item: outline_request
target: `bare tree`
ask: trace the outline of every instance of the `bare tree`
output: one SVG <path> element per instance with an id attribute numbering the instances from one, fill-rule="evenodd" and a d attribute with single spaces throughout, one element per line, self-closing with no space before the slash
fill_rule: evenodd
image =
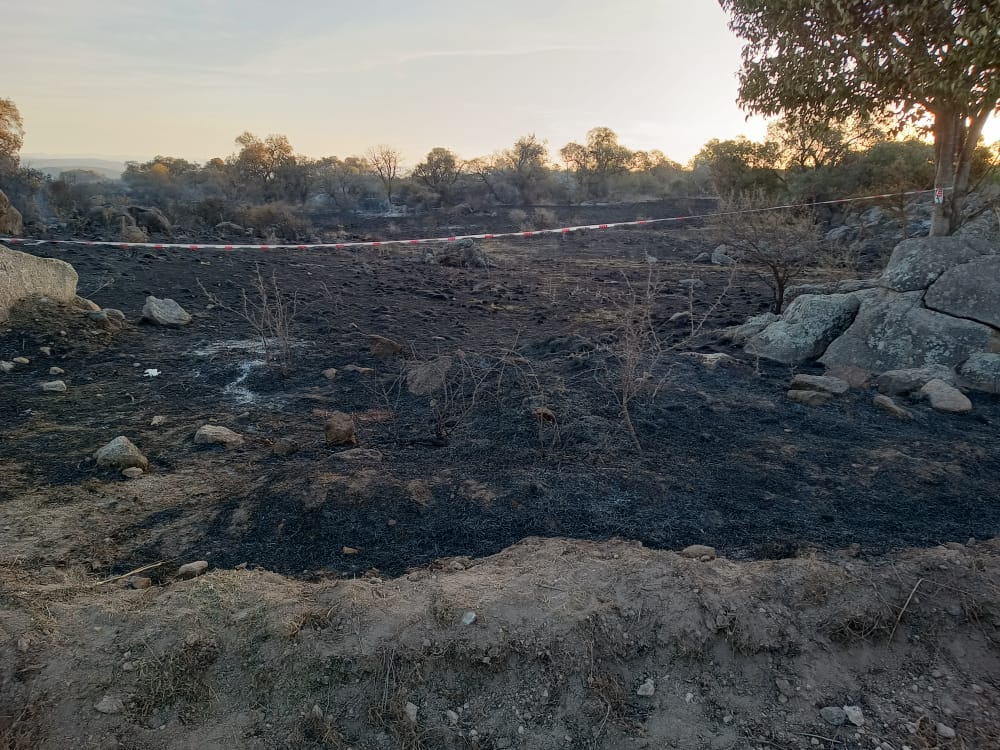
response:
<path id="1" fill-rule="evenodd" d="M 391 206 L 393 187 L 399 173 L 401 158 L 400 152 L 387 145 L 378 145 L 369 149 L 366 155 L 367 160 L 382 183 L 386 193 L 387 201 Z"/>

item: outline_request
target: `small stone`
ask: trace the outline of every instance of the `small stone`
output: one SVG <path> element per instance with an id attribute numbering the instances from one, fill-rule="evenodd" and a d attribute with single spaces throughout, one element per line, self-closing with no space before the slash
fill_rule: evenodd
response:
<path id="1" fill-rule="evenodd" d="M 225 427 L 213 425 L 204 425 L 197 430 L 193 441 L 197 445 L 222 445 L 227 448 L 241 447 L 246 442 L 241 435 Z"/>
<path id="2" fill-rule="evenodd" d="M 323 377 L 329 380 L 333 380 L 337 374 L 337 369 L 333 368 L 329 368 L 322 371 Z"/>
<path id="3" fill-rule="evenodd" d="M 41 386 L 42 390 L 46 392 L 65 392 L 67 389 L 65 382 L 61 380 L 56 380 L 54 381 L 44 382 Z"/>
<path id="4" fill-rule="evenodd" d="M 22 365 L 26 365 L 30 364 L 30 361 L 27 357 L 20 356 L 13 358 L 12 362 L 16 364 Z"/>
<path id="5" fill-rule="evenodd" d="M 700 560 L 705 557 L 713 560 L 717 554 L 715 548 L 707 545 L 694 544 L 687 547 L 679 553 L 683 557 Z"/>
<path id="6" fill-rule="evenodd" d="M 929 400 L 931 406 L 934 410 L 944 413 L 959 414 L 972 412 L 972 402 L 955 387 L 939 379 L 934 379 L 925 384 L 918 393 Z"/>
<path id="7" fill-rule="evenodd" d="M 180 578 L 193 578 L 203 574 L 209 569 L 209 562 L 202 560 L 188 563 L 179 567 L 177 571 L 177 576 Z"/>
<path id="8" fill-rule="evenodd" d="M 129 579 L 129 584 L 132 588 L 141 590 L 150 588 L 153 583 L 151 578 L 142 576 L 134 576 Z"/>
<path id="9" fill-rule="evenodd" d="M 324 424 L 324 430 L 327 443 L 334 445 L 357 444 L 354 419 L 352 415 L 340 411 L 330 414 L 327 418 Z"/>
<path id="10" fill-rule="evenodd" d="M 910 411 L 897 404 L 891 397 L 881 394 L 876 394 L 873 399 L 874 405 L 890 416 L 904 420 L 912 419 L 912 415 Z"/>
<path id="11" fill-rule="evenodd" d="M 142 468 L 136 467 L 129 467 L 122 470 L 122 475 L 127 479 L 136 479 L 142 477 L 145 473 Z"/>
<path id="12" fill-rule="evenodd" d="M 476 613 L 473 611 L 468 611 L 464 613 L 461 621 L 463 625 L 468 626 L 472 624 L 476 621 L 477 617 Z"/>
<path id="13" fill-rule="evenodd" d="M 155 427 L 163 426 L 168 422 L 167 417 L 161 415 L 157 415 L 151 419 L 150 426 Z"/>
<path id="14" fill-rule="evenodd" d="M 824 721 L 833 726 L 842 726 L 847 720 L 847 714 L 843 708 L 834 706 L 829 706 L 821 709 L 820 714 Z"/>
<path id="15" fill-rule="evenodd" d="M 839 378 L 828 376 L 817 376 L 802 374 L 797 374 L 793 379 L 790 386 L 790 390 L 799 390 L 816 391 L 826 393 L 837 396 L 846 394 L 850 388 L 849 384 L 845 381 Z"/>
<path id="16" fill-rule="evenodd" d="M 142 317 L 143 321 L 164 326 L 183 326 L 191 323 L 192 317 L 175 301 L 171 299 L 159 299 L 153 296 L 148 296 L 142 311 Z"/>
<path id="17" fill-rule="evenodd" d="M 405 706 L 405 711 L 408 718 L 411 723 L 416 724 L 419 710 L 418 706 L 411 702 L 407 702 Z"/>
<path id="18" fill-rule="evenodd" d="M 796 691 L 788 680 L 781 678 L 775 680 L 775 684 L 779 692 L 786 697 L 793 697 Z"/>
<path id="19" fill-rule="evenodd" d="M 4 373 L 8 373 L 12 372 L 15 368 L 15 363 L 11 361 L 0 360 L 0 370 Z"/>
<path id="20" fill-rule="evenodd" d="M 124 709 L 124 702 L 120 698 L 106 694 L 94 707 L 99 713 L 111 715 L 121 713 Z"/>
<path id="21" fill-rule="evenodd" d="M 459 720 L 459 715 L 454 711 L 450 709 L 446 711 L 446 716 L 448 721 L 450 725 L 457 725 Z"/>
<path id="22" fill-rule="evenodd" d="M 957 733 L 954 729 L 947 725 L 940 722 L 936 724 L 935 729 L 939 736 L 945 739 L 954 739 Z"/>
<path id="23" fill-rule="evenodd" d="M 647 678 L 638 688 L 636 691 L 636 695 L 643 697 L 652 697 L 655 693 L 655 681 L 651 678 Z"/>
<path id="24" fill-rule="evenodd" d="M 52 351 L 50 346 L 43 346 L 38 349 L 40 353 L 45 356 L 51 356 Z"/>
<path id="25" fill-rule="evenodd" d="M 861 708 L 857 706 L 844 706 L 843 709 L 848 721 L 855 726 L 860 727 L 864 725 L 865 719 Z"/>
<path id="26" fill-rule="evenodd" d="M 346 556 L 351 556 L 359 554 L 360 550 L 356 548 L 348 546 L 342 546 L 342 554 Z"/>
<path id="27" fill-rule="evenodd" d="M 394 528 L 397 524 L 398 523 L 396 519 L 391 518 L 386 521 L 386 525 L 390 528 Z"/>
<path id="28" fill-rule="evenodd" d="M 353 372 L 363 376 L 374 376 L 376 371 L 372 368 L 362 367 L 352 364 L 346 366 L 343 368 L 345 372 Z"/>
<path id="29" fill-rule="evenodd" d="M 64 375 L 66 371 L 59 367 L 54 366 L 49 368 L 48 374 L 54 376 Z"/>
<path id="30" fill-rule="evenodd" d="M 786 397 L 795 402 L 807 406 L 820 406 L 830 401 L 833 397 L 831 393 L 809 390 L 789 390 Z"/>
<path id="31" fill-rule="evenodd" d="M 133 443 L 126 436 L 119 436 L 98 450 L 94 455 L 97 465 L 103 468 L 116 468 L 120 470 L 136 467 L 145 471 L 149 465 L 149 461 Z"/>

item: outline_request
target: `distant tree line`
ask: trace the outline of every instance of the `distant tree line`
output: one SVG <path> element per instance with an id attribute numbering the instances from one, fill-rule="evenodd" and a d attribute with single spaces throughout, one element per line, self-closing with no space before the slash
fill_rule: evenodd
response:
<path id="1" fill-rule="evenodd" d="M 929 188 L 935 183 L 934 147 L 914 129 L 904 138 L 890 116 L 850 116 L 838 121 L 792 113 L 772 122 L 763 141 L 710 139 L 686 166 L 670 160 L 660 151 L 633 150 L 621 143 L 617 134 L 607 126 L 591 129 L 581 143 L 570 142 L 553 154 L 547 143 L 528 133 L 509 147 L 478 158 L 464 159 L 445 147 L 435 147 L 418 163 L 407 169 L 399 151 L 385 144 L 372 147 L 363 155 L 314 158 L 297 153 L 287 137 L 276 133 L 263 138 L 247 131 L 236 138 L 234 153 L 200 164 L 176 157 L 159 156 L 147 162 L 128 162 L 120 181 L 108 181 L 87 170 L 68 170 L 55 179 L 19 165 L 18 154 L 23 134 L 21 119 L 13 102 L 0 99 L 0 186 L 30 222 L 56 218 L 66 223 L 103 222 L 105 229 L 113 228 L 114 206 L 151 205 L 191 231 L 208 231 L 216 227 L 268 229 L 277 236 L 292 238 L 308 235 L 311 220 L 365 214 L 442 211 L 456 213 L 587 203 L 628 202 L 712 195 L 732 199 L 748 195 L 773 201 L 815 201 L 864 193 Z M 996 148 L 979 145 L 973 167 L 974 179 L 986 177 L 997 158 Z"/>

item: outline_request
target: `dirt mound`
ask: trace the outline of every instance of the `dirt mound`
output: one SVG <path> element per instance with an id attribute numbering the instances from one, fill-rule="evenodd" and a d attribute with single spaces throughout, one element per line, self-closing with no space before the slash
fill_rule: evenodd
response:
<path id="1" fill-rule="evenodd" d="M 25 747 L 58 748 L 71 736 L 84 740 L 80 747 L 175 748 L 511 748 L 655 748 L 816 747 L 812 737 L 831 748 L 903 747 L 995 748 L 1000 740 L 1000 548 L 996 542 L 919 551 L 873 561 L 842 555 L 758 563 L 698 562 L 631 543 L 530 539 L 486 560 L 447 559 L 394 580 L 375 578 L 307 584 L 251 570 L 215 571 L 197 579 L 141 590 L 125 588 L 121 580 L 96 587 L 65 572 L 1 569 L 0 630 L 17 679 L 2 682 L 7 736 L 34 737 Z M 821 710 L 857 706 L 862 724 L 831 725 Z M 935 728 L 939 723 L 955 731 L 956 739 L 946 742 Z"/>

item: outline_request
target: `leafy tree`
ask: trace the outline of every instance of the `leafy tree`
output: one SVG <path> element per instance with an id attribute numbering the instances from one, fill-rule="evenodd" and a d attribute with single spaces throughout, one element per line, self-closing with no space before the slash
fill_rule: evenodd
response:
<path id="1" fill-rule="evenodd" d="M 501 163 L 509 172 L 511 182 L 520 194 L 522 203 L 533 203 L 540 198 L 541 187 L 547 179 L 548 150 L 545 142 L 537 139 L 534 133 L 518 138 L 512 148 L 501 151 Z"/>
<path id="2" fill-rule="evenodd" d="M 783 112 L 842 118 L 894 109 L 901 123 L 929 122 L 935 145 L 935 187 L 948 191 L 944 203 L 935 208 L 931 235 L 948 234 L 959 226 L 975 153 L 985 121 L 1000 103 L 1000 5 L 994 0 L 718 0 L 730 17 L 730 28 L 745 41 L 738 99 L 752 112 L 773 116 Z"/>
<path id="3" fill-rule="evenodd" d="M 758 143 L 740 135 L 737 139 L 726 140 L 712 139 L 705 144 L 701 150 L 691 161 L 696 172 L 702 170 L 706 171 L 712 188 L 717 195 L 725 197 L 741 196 L 749 193 L 774 195 L 781 187 L 781 177 L 777 171 L 778 149 L 775 143 Z"/>
<path id="4" fill-rule="evenodd" d="M 863 150 L 887 138 L 887 129 L 870 117 L 852 117 L 845 121 L 837 121 L 822 117 L 791 113 L 768 124 L 766 142 L 773 144 L 777 151 L 777 163 L 782 169 L 797 170 L 830 168 L 840 165 L 851 152 Z"/>
<path id="5" fill-rule="evenodd" d="M 574 171 L 581 186 L 589 197 L 604 198 L 608 196 L 610 189 L 610 178 L 615 175 L 625 173 L 631 168 L 634 153 L 619 143 L 617 134 L 608 127 L 597 127 L 587 132 L 587 141 L 585 145 L 572 142 L 561 148 L 560 154 L 566 164 Z"/>
<path id="6" fill-rule="evenodd" d="M 332 155 L 320 160 L 317 165 L 319 182 L 323 189 L 340 210 L 355 211 L 373 192 L 371 169 L 368 163 L 362 157 L 347 157 L 342 160 Z"/>
<path id="7" fill-rule="evenodd" d="M 9 99 L 0 99 L 0 173 L 10 173 L 17 169 L 19 162 L 19 153 L 23 143 L 24 130 L 22 117 L 15 103 Z"/>
<path id="8" fill-rule="evenodd" d="M 398 150 L 386 145 L 379 145 L 369 149 L 366 155 L 368 163 L 381 182 L 385 191 L 387 201 L 391 206 L 394 185 L 399 175 L 401 156 Z"/>
<path id="9" fill-rule="evenodd" d="M 456 183 L 461 175 L 463 166 L 454 153 L 447 149 L 440 147 L 436 147 L 429 152 L 425 160 L 417 165 L 413 171 L 413 178 L 433 192 L 439 197 L 442 203 L 448 203 Z"/>
<path id="10" fill-rule="evenodd" d="M 229 164 L 244 183 L 257 189 L 264 198 L 277 198 L 279 192 L 273 186 L 282 169 L 295 163 L 294 151 L 286 135 L 272 134 L 263 139 L 250 132 L 244 132 L 234 140 L 241 149 L 227 160 Z"/>

